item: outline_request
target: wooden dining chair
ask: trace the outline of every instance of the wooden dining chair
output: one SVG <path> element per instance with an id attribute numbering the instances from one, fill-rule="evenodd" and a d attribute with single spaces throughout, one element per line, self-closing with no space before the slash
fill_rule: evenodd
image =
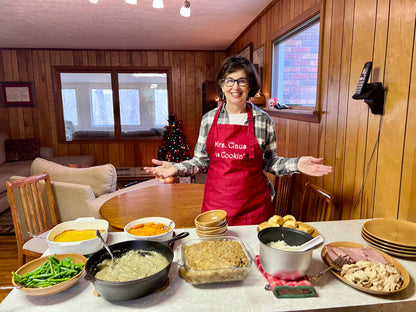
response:
<path id="1" fill-rule="evenodd" d="M 59 222 L 56 211 L 54 195 L 49 175 L 45 172 L 38 175 L 27 177 L 13 181 L 6 181 L 8 196 L 16 237 L 18 252 L 18 259 L 19 265 L 23 265 L 26 261 L 26 256 L 33 257 L 38 257 L 42 255 L 48 247 L 45 233 Z M 35 236 L 44 236 L 42 238 Z"/>
<path id="2" fill-rule="evenodd" d="M 305 184 L 305 188 L 301 205 L 301 212 L 303 216 L 303 221 L 328 221 L 334 219 L 335 207 L 335 197 L 330 194 L 325 190 L 321 188 L 316 185 L 306 182 Z"/>
<path id="3" fill-rule="evenodd" d="M 276 188 L 275 187 L 276 194 L 274 206 L 276 215 L 284 216 L 292 213 L 292 204 L 294 180 L 294 175 L 285 175 L 277 177 Z"/>
<path id="4" fill-rule="evenodd" d="M 276 176 L 270 173 L 266 173 L 266 175 L 273 186 L 275 191 L 275 195 L 273 201 L 274 213 L 277 215 L 284 216 L 291 213 L 291 209 L 293 194 L 294 176 L 292 175 Z"/>

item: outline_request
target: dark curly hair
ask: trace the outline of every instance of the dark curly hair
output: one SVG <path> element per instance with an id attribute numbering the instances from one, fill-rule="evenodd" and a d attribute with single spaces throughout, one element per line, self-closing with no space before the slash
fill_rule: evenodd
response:
<path id="1" fill-rule="evenodd" d="M 250 86 L 250 90 L 248 94 L 249 98 L 254 96 L 257 93 L 261 86 L 260 80 L 258 76 L 257 71 L 253 64 L 248 60 L 242 56 L 234 55 L 235 56 L 230 56 L 225 59 L 222 65 L 222 67 L 218 75 L 216 80 L 217 86 L 217 92 L 219 97 L 223 98 L 224 95 L 222 91 L 222 80 L 228 75 L 238 70 L 244 70 L 247 75 L 247 78 Z"/>

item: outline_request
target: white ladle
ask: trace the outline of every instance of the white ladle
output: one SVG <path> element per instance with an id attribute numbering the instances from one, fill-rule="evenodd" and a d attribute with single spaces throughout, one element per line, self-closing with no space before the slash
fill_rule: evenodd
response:
<path id="1" fill-rule="evenodd" d="M 311 249 L 315 247 L 324 241 L 324 240 L 322 236 L 323 235 L 319 235 L 317 236 L 303 244 L 297 247 L 299 248 L 295 250 L 297 251 L 305 251 Z"/>

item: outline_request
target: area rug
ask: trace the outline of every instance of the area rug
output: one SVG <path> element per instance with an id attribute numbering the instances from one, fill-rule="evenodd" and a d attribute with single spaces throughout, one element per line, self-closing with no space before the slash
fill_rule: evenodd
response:
<path id="1" fill-rule="evenodd" d="M 14 235 L 14 228 L 10 208 L 4 211 L 5 212 L 0 213 L 0 235 Z"/>

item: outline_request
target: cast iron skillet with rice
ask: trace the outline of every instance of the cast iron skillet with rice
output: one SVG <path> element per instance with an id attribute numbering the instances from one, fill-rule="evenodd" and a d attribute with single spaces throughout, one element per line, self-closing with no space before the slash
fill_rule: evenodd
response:
<path id="1" fill-rule="evenodd" d="M 115 257 L 116 264 L 127 252 L 136 251 L 136 255 L 131 258 L 150 257 L 155 254 L 161 255 L 166 260 L 157 272 L 150 270 L 152 261 L 145 261 L 133 264 L 128 261 L 120 261 L 121 268 L 124 272 L 123 275 L 129 275 L 137 266 L 144 265 L 148 266 L 149 270 L 145 277 L 137 278 L 135 277 L 130 280 L 119 280 L 116 276 L 112 281 L 104 277 L 100 278 L 96 275 L 100 271 L 103 264 L 111 269 L 111 258 L 106 249 L 102 249 L 91 256 L 88 260 L 85 267 L 86 273 L 85 278 L 92 282 L 98 294 L 109 300 L 130 300 L 139 298 L 150 294 L 164 286 L 168 279 L 168 275 L 174 255 L 173 250 L 167 245 L 174 241 L 188 236 L 189 232 L 182 232 L 171 239 L 167 241 L 163 242 L 140 240 L 131 240 L 118 243 L 108 246 Z M 158 264 L 160 259 L 158 255 Z"/>

